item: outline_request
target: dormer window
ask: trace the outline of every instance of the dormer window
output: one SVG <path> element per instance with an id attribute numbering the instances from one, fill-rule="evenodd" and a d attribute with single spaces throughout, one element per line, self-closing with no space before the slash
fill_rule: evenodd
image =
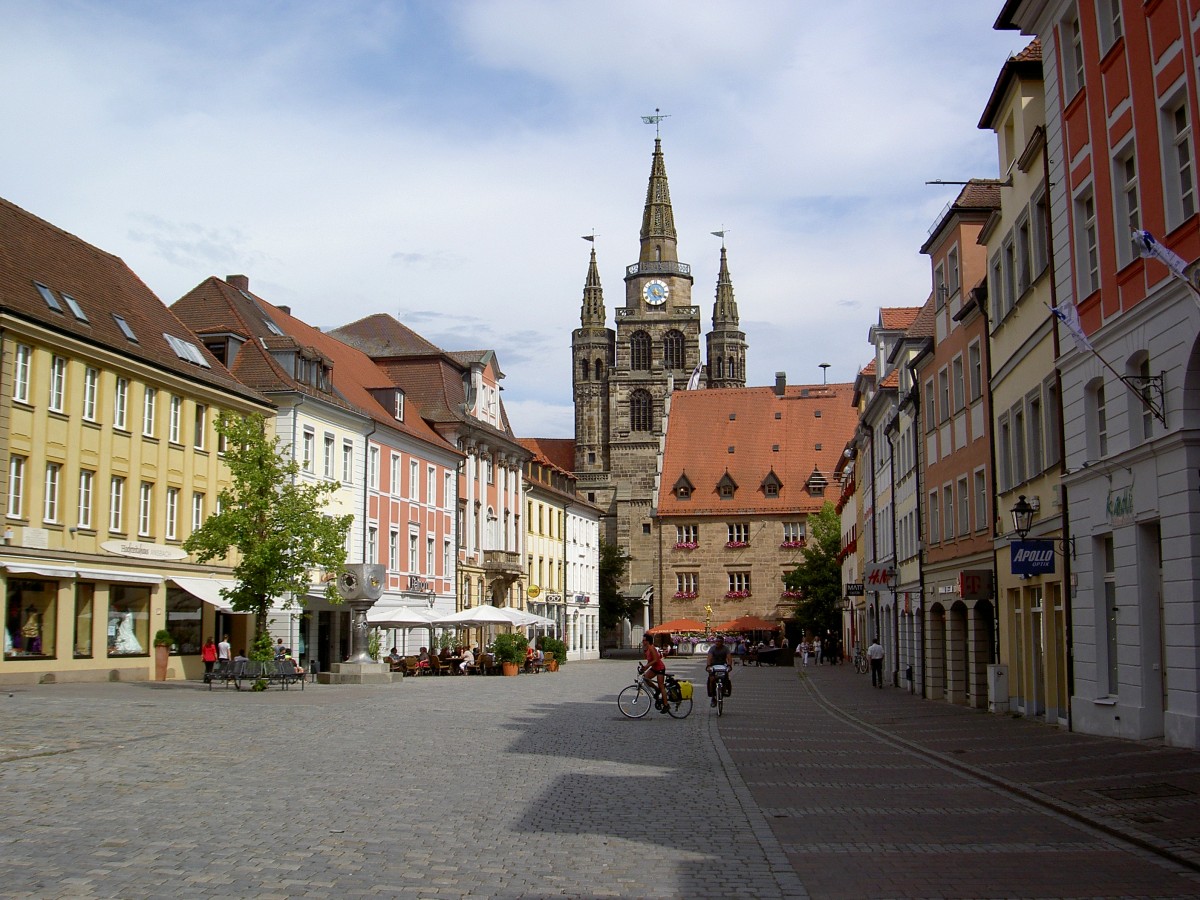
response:
<path id="1" fill-rule="evenodd" d="M 782 482 L 772 469 L 763 480 L 761 484 L 761 488 L 765 496 L 774 498 L 779 496 L 779 492 L 782 486 Z"/>
<path id="2" fill-rule="evenodd" d="M 394 400 L 394 418 L 400 421 L 404 421 L 405 393 L 400 390 L 396 390 Z"/>
<path id="3" fill-rule="evenodd" d="M 694 487 L 685 474 L 681 474 L 672 488 L 672 492 L 677 499 L 682 500 L 690 500 Z"/>
<path id="4" fill-rule="evenodd" d="M 813 471 L 806 483 L 806 490 L 813 496 L 823 496 L 825 488 L 828 484 L 828 480 L 820 472 L 815 466 Z"/>
<path id="5" fill-rule="evenodd" d="M 738 486 L 727 471 L 718 482 L 717 487 L 718 496 L 722 499 L 732 499 L 735 495 Z"/>

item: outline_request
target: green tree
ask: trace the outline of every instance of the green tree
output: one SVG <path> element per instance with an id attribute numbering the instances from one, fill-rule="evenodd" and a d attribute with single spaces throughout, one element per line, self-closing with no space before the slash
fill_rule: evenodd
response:
<path id="1" fill-rule="evenodd" d="M 823 636 L 828 630 L 836 631 L 841 627 L 839 605 L 842 593 L 841 568 L 838 556 L 840 549 L 840 517 L 832 503 L 827 502 L 820 511 L 808 518 L 808 537 L 801 563 L 783 578 L 787 590 L 799 592 L 801 596 L 795 601 L 794 614 L 803 630 Z"/>
<path id="2" fill-rule="evenodd" d="M 294 598 L 303 598 L 310 589 L 312 569 L 336 572 L 345 565 L 345 538 L 353 516 L 329 516 L 323 512 L 328 498 L 340 485 L 328 482 L 309 484 L 299 482 L 300 463 L 281 451 L 279 438 L 267 438 L 265 418 L 258 414 L 243 416 L 222 412 L 215 427 L 226 443 L 224 458 L 232 476 L 231 485 L 219 494 L 220 512 L 209 517 L 184 543 L 183 548 L 203 563 L 227 556 L 232 548 L 239 556 L 233 571 L 238 586 L 222 593 L 235 611 L 255 614 L 258 637 L 266 633 L 268 609 L 277 602 L 286 608 L 296 605 Z M 333 580 L 326 582 L 325 594 L 333 602 L 340 602 Z"/>
<path id="3" fill-rule="evenodd" d="M 600 627 L 607 630 L 616 627 L 622 619 L 631 618 L 641 607 L 641 602 L 621 597 L 620 586 L 627 570 L 627 558 L 623 549 L 619 545 L 607 543 L 601 538 L 599 560 L 599 589 Z"/>

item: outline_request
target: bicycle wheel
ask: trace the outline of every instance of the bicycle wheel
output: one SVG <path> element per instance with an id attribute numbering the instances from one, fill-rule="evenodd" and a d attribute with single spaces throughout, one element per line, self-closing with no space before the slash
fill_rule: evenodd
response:
<path id="1" fill-rule="evenodd" d="M 723 716 L 723 702 L 724 694 L 723 685 L 721 679 L 717 679 L 714 689 L 714 696 L 716 700 L 716 708 L 718 717 Z"/>
<path id="2" fill-rule="evenodd" d="M 634 684 L 623 689 L 618 695 L 617 704 L 622 714 L 631 719 L 638 719 L 643 717 L 649 712 L 653 705 L 651 694 L 639 684 Z"/>
<path id="3" fill-rule="evenodd" d="M 685 718 L 691 714 L 693 703 L 691 697 L 677 701 L 668 702 L 667 707 L 667 712 L 674 718 L 680 719 Z"/>

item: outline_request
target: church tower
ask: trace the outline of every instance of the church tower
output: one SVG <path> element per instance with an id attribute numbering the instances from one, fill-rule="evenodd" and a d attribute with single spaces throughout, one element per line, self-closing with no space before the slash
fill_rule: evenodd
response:
<path id="1" fill-rule="evenodd" d="M 713 329 L 707 336 L 707 386 L 711 388 L 732 387 L 745 387 L 746 377 L 746 355 L 747 347 L 744 332 L 739 330 L 739 317 L 727 261 L 726 249 L 723 242 L 721 249 L 720 266 L 716 289 L 716 297 L 713 309 Z"/>
<path id="2" fill-rule="evenodd" d="M 625 306 L 616 309 L 616 333 L 603 327 L 604 314 L 594 250 L 585 287 L 581 326 L 572 335 L 576 469 L 579 491 L 606 512 L 604 540 L 620 545 L 630 557 L 627 570 L 628 585 L 635 589 L 655 583 L 657 558 L 651 518 L 656 470 L 664 426 L 664 402 L 672 389 L 684 387 L 692 370 L 700 364 L 700 312 L 690 299 L 693 281 L 690 265 L 678 261 L 676 234 L 661 141 L 656 137 L 642 220 L 638 261 L 625 267 Z M 604 371 L 598 374 L 595 360 L 604 359 Z"/>

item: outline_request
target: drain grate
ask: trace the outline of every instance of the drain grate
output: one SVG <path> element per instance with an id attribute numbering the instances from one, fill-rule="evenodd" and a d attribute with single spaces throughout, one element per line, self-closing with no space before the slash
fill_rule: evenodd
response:
<path id="1" fill-rule="evenodd" d="M 1190 796 L 1193 792 L 1177 786 L 1165 783 L 1156 783 L 1123 788 L 1112 788 L 1092 791 L 1096 794 L 1112 800 L 1138 800 Z"/>

